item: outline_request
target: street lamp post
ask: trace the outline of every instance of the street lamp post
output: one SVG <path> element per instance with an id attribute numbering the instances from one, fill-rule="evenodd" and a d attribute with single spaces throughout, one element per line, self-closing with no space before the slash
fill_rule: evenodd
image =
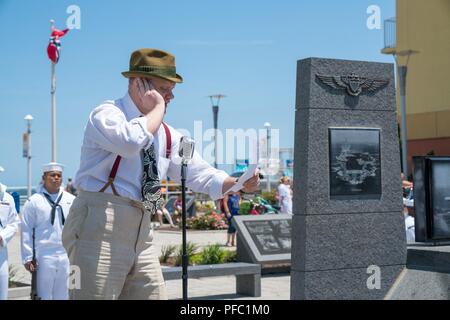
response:
<path id="1" fill-rule="evenodd" d="M 267 192 L 270 192 L 271 190 L 270 179 L 269 169 L 270 161 L 270 132 L 271 124 L 268 122 L 267 121 L 264 125 L 264 126 L 266 129 L 266 141 L 267 139 L 266 148 L 266 166 L 267 186 Z"/>
<path id="2" fill-rule="evenodd" d="M 413 54 L 419 53 L 419 51 L 411 50 L 402 50 L 404 51 L 394 52 L 394 58 L 396 62 L 397 66 L 399 81 L 400 92 L 401 102 L 401 131 L 402 153 L 402 168 L 406 178 L 408 174 L 407 149 L 407 140 L 406 117 L 406 85 L 407 67 L 409 60 L 410 56 Z M 400 65 L 398 60 L 398 56 L 406 57 L 406 65 Z"/>
<path id="3" fill-rule="evenodd" d="M 32 182 L 31 173 L 31 157 L 32 159 L 31 152 L 31 123 L 33 119 L 32 115 L 28 115 L 24 117 L 24 119 L 27 123 L 27 129 L 26 136 L 27 138 L 25 142 L 26 144 L 25 148 L 26 152 L 24 155 L 27 159 L 27 194 L 28 200 L 31 196 L 32 190 L 32 185 L 31 180 Z"/>
<path id="4" fill-rule="evenodd" d="M 409 58 L 414 54 L 419 53 L 419 51 L 408 49 L 410 50 L 394 51 L 394 58 L 397 65 L 397 69 L 399 78 L 400 90 L 401 107 L 402 117 L 402 161 L 403 172 L 405 175 L 405 177 L 408 177 L 408 151 L 406 133 L 406 75 L 408 70 L 408 66 Z M 406 57 L 406 61 L 405 65 L 400 65 L 397 57 Z"/>
<path id="5" fill-rule="evenodd" d="M 402 152 L 402 166 L 403 172 L 407 180 L 408 174 L 407 149 L 407 141 L 406 118 L 406 82 L 407 66 L 398 66 L 399 84 L 400 88 L 401 108 L 401 130 Z"/>
<path id="6" fill-rule="evenodd" d="M 401 158 L 402 166 L 402 170 L 406 177 L 408 176 L 407 148 L 406 111 L 406 82 L 407 68 L 410 56 L 419 52 L 419 51 L 408 49 L 397 51 L 397 28 L 396 30 L 397 23 L 395 18 L 385 20 L 385 46 L 380 53 L 387 54 L 392 54 L 394 58 L 397 68 L 397 74 L 399 82 L 401 101 L 401 128 L 402 160 Z M 400 65 L 399 57 L 406 57 L 406 63 Z"/>
<path id="7" fill-rule="evenodd" d="M 225 98 L 226 96 L 221 94 L 218 94 L 214 95 L 210 95 L 209 97 L 211 101 L 213 113 L 214 129 L 214 139 L 215 143 L 214 148 L 214 167 L 217 168 L 217 139 L 218 121 L 219 103 L 221 98 Z M 216 102 L 213 100 L 216 99 Z"/>

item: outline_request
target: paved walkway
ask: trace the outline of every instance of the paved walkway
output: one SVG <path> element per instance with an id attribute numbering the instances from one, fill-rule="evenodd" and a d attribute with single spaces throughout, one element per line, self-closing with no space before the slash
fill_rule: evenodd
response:
<path id="1" fill-rule="evenodd" d="M 262 277 L 261 284 L 261 297 L 256 297 L 242 296 L 235 293 L 235 276 L 205 278 L 201 279 L 188 279 L 188 298 L 192 300 L 290 300 L 290 276 L 285 274 L 280 275 L 266 275 Z M 182 298 L 182 280 L 172 280 L 166 282 L 168 293 L 169 300 Z"/>
<path id="2" fill-rule="evenodd" d="M 221 299 L 244 300 L 288 300 L 290 297 L 290 276 L 286 274 L 279 275 L 266 275 L 262 277 L 261 288 L 262 296 L 257 298 L 237 295 L 235 292 L 235 276 L 211 277 L 199 279 L 188 279 L 188 295 L 190 299 L 203 299 L 210 300 Z M 20 257 L 20 240 L 18 232 L 8 246 L 10 267 L 16 274 L 14 278 L 18 281 L 29 284 L 31 280 L 30 274 L 26 271 L 22 265 Z M 222 245 L 226 242 L 226 230 L 218 231 L 187 231 L 187 240 L 195 243 L 201 248 L 210 244 L 218 243 Z M 175 229 L 170 229 L 165 227 L 154 231 L 154 240 L 156 248 L 160 252 L 162 247 L 166 245 L 180 245 L 182 242 L 182 235 L 180 231 Z M 182 299 L 182 280 L 171 280 L 166 282 L 169 299 Z M 223 247 L 229 250 L 235 250 L 235 248 Z"/>

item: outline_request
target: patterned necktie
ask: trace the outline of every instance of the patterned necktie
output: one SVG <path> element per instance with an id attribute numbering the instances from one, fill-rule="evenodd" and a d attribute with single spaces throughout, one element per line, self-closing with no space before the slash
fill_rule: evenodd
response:
<path id="1" fill-rule="evenodd" d="M 147 150 L 143 150 L 143 165 L 142 190 L 142 194 L 144 207 L 152 214 L 156 213 L 156 210 L 162 208 L 162 200 L 160 186 L 160 182 L 156 162 L 156 158 L 154 148 L 153 142 Z"/>

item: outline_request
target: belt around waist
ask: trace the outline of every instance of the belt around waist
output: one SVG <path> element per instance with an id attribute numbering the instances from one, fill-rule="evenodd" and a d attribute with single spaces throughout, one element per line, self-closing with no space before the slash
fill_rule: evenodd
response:
<path id="1" fill-rule="evenodd" d="M 135 207 L 144 210 L 143 202 L 132 199 L 126 197 L 118 196 L 112 194 L 101 192 L 93 192 L 89 191 L 79 190 L 79 193 L 77 197 L 81 198 L 94 200 L 98 201 L 102 201 L 109 202 L 122 205 L 127 205 Z"/>

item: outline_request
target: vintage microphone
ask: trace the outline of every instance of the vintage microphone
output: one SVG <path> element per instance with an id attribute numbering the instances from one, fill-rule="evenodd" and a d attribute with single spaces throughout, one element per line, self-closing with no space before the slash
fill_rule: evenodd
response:
<path id="1" fill-rule="evenodd" d="M 186 136 L 183 136 L 180 140 L 179 155 L 182 160 L 181 171 L 182 193 L 182 273 L 183 295 L 183 300 L 188 300 L 188 275 L 187 271 L 188 267 L 188 259 L 186 245 L 187 244 L 186 239 L 186 188 L 185 184 L 186 180 L 187 163 L 192 159 L 195 145 L 195 141 Z"/>

